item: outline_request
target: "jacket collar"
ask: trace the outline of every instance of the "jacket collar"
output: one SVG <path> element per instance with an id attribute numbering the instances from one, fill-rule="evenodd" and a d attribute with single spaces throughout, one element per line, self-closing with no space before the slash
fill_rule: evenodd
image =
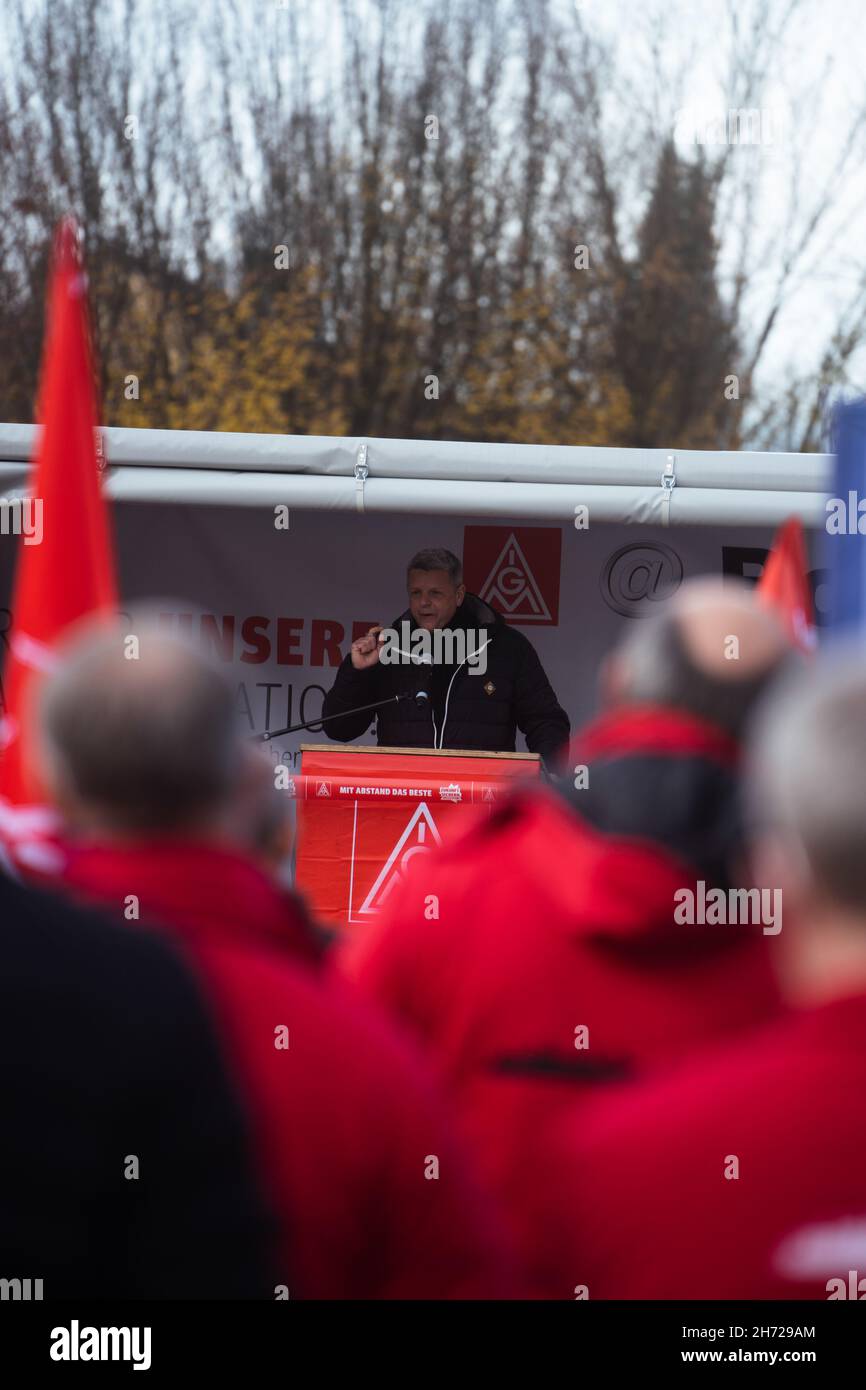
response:
<path id="1" fill-rule="evenodd" d="M 744 834 L 738 775 L 739 745 L 729 734 L 684 712 L 653 706 L 634 706 L 608 712 L 571 740 L 570 753 L 575 776 L 557 790 L 572 810 L 586 825 L 613 841 L 651 847 L 671 857 L 711 884 L 726 888 L 732 870 L 743 848 Z"/>
<path id="2" fill-rule="evenodd" d="M 574 736 L 570 748 L 576 759 L 600 758 L 641 752 L 689 755 L 706 758 L 726 767 L 734 767 L 739 760 L 740 746 L 733 736 L 709 723 L 686 712 L 652 704 L 627 705 L 604 713 Z"/>
<path id="3" fill-rule="evenodd" d="M 130 894 L 137 895 L 142 921 L 161 921 L 179 931 L 182 937 L 205 942 L 229 939 L 249 945 L 277 947 L 312 965 L 320 956 L 320 947 L 301 901 L 267 874 L 252 858 L 227 847 L 199 841 L 163 838 L 131 844 L 95 843 L 68 845 L 65 878 L 69 886 L 87 898 L 122 911 Z"/>

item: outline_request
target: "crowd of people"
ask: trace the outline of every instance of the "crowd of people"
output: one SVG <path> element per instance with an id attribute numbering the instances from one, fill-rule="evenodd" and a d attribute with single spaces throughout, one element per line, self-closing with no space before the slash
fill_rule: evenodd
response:
<path id="1" fill-rule="evenodd" d="M 101 625 L 74 635 L 39 691 L 40 773 L 63 823 L 63 869 L 50 886 L 0 879 L 0 1054 L 7 1140 L 1 1150 L 4 1273 L 43 1280 L 44 1297 L 420 1299 L 825 1298 L 866 1263 L 866 1124 L 857 1098 L 866 1067 L 866 659 L 852 654 L 802 659 L 752 589 L 706 579 L 686 583 L 658 616 L 633 624 L 599 675 L 600 714 L 563 749 L 556 776 L 518 788 L 413 867 L 370 927 L 344 937 L 319 926 L 276 871 L 286 849 L 286 806 L 266 762 L 237 728 L 231 686 L 203 654 L 140 614 L 134 660 L 120 626 Z M 738 909 L 684 920 L 676 905 L 688 894 Z M 782 903 L 771 924 L 761 916 L 766 888 Z"/>

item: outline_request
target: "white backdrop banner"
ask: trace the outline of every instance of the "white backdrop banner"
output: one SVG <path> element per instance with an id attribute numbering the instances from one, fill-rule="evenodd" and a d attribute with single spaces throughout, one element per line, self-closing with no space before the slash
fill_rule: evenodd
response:
<path id="1" fill-rule="evenodd" d="M 444 545 L 463 559 L 469 589 L 483 596 L 531 639 L 574 728 L 594 711 L 598 665 L 626 625 L 656 611 L 684 580 L 699 574 L 758 576 L 771 538 L 770 531 L 748 527 L 663 528 L 594 524 L 580 531 L 575 526 L 417 516 L 359 515 L 322 511 L 291 511 L 288 529 L 277 529 L 269 509 L 138 503 L 114 507 L 123 601 L 155 600 L 167 624 L 194 635 L 224 663 L 236 685 L 239 714 L 251 735 L 315 717 L 352 640 L 374 622 L 388 624 L 406 608 L 405 575 L 407 561 L 418 548 Z M 15 618 L 9 606 L 14 541 L 4 537 L 0 549 L 0 643 L 6 648 Z M 325 741 L 322 732 L 291 735 L 268 744 L 273 757 L 296 767 L 300 741 Z M 820 613 L 820 573 L 812 570 Z"/>

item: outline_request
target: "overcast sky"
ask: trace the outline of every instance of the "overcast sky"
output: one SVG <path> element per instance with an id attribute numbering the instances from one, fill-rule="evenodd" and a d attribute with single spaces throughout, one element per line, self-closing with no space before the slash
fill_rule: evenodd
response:
<path id="1" fill-rule="evenodd" d="M 760 161 L 760 195 L 752 211 L 756 239 L 751 260 L 757 292 L 749 307 L 756 319 L 769 302 L 790 237 L 825 200 L 820 194 L 838 161 L 843 142 L 866 99 L 866 3 L 862 0 L 803 0 L 782 42 L 773 43 L 770 76 L 763 98 L 770 144 L 733 150 L 734 158 Z M 730 31 L 729 0 L 561 0 L 563 12 L 577 10 L 587 25 L 616 45 L 624 72 L 666 121 L 672 109 L 685 108 L 707 119 L 738 104 L 728 82 L 726 45 Z M 844 179 L 831 184 L 828 216 L 795 280 L 795 285 L 769 342 L 762 373 L 777 380 L 801 375 L 817 366 L 818 354 L 838 323 L 840 312 L 863 282 L 866 263 L 866 140 L 861 134 Z M 656 23 L 669 80 L 659 85 L 652 80 L 650 36 Z M 730 270 L 735 244 L 736 215 L 728 225 L 719 220 L 723 268 Z M 738 0 L 733 7 L 744 30 L 757 0 Z M 866 390 L 866 350 L 861 349 L 855 362 L 860 388 Z M 797 215 L 791 218 L 793 179 L 799 180 Z M 768 0 L 781 17 L 791 0 Z M 624 93 L 623 112 L 630 110 L 635 92 Z M 675 81 L 682 72 L 686 84 L 681 93 Z M 677 144 L 685 153 L 690 141 L 679 137 Z"/>

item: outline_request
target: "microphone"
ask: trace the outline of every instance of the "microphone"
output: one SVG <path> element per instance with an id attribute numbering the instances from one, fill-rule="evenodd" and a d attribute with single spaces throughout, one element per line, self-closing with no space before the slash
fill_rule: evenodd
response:
<path id="1" fill-rule="evenodd" d="M 395 645 L 391 649 L 409 661 L 432 668 L 432 657 L 426 653 L 420 655 L 407 651 Z M 420 688 L 415 692 L 413 697 L 416 705 L 419 709 L 430 708 L 430 695 L 426 689 Z"/>

